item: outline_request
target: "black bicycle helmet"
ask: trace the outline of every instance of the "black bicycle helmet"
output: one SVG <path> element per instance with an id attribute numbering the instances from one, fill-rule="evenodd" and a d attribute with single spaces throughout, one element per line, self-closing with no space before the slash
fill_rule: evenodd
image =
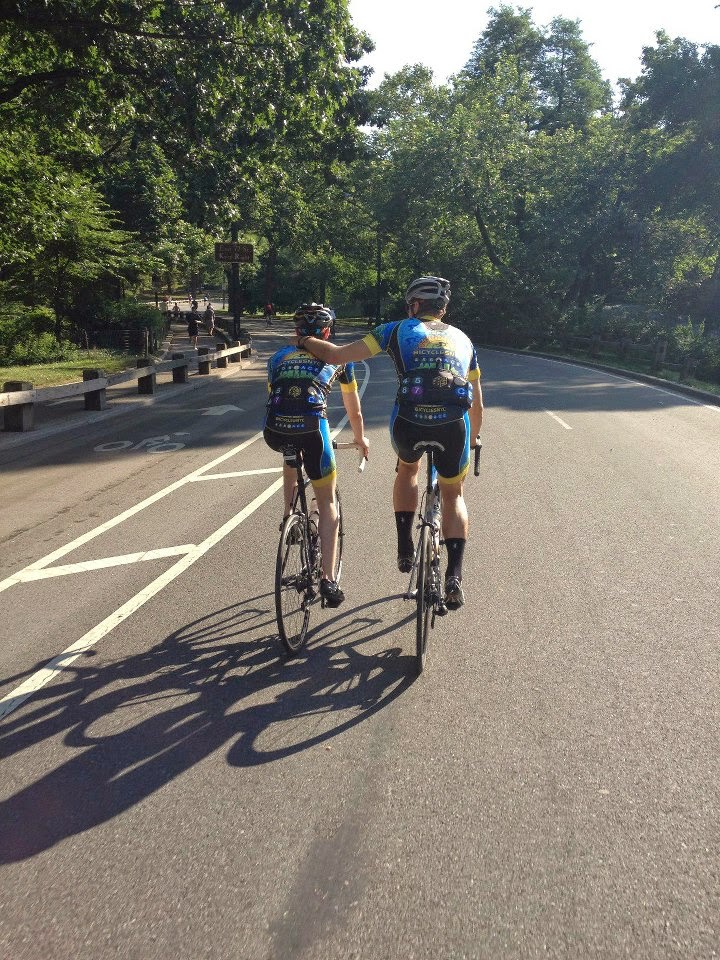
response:
<path id="1" fill-rule="evenodd" d="M 293 318 L 297 332 L 301 336 L 320 336 L 324 330 L 330 328 L 332 324 L 332 317 L 328 310 L 321 304 L 313 303 L 309 304 L 302 304 L 295 313 Z"/>
<path id="2" fill-rule="evenodd" d="M 421 277 L 412 281 L 407 290 L 405 296 L 405 300 L 408 305 L 412 300 L 424 301 L 442 301 L 442 305 L 447 306 L 450 299 L 450 281 L 440 277 L 429 276 L 431 277 Z"/>

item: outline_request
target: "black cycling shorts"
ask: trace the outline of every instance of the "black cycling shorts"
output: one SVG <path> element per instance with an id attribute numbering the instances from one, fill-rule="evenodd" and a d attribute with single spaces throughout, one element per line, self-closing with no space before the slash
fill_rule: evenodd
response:
<path id="1" fill-rule="evenodd" d="M 455 483 L 463 480 L 468 471 L 470 460 L 470 433 L 469 418 L 467 413 L 460 419 L 436 425 L 422 425 L 411 422 L 395 414 L 391 420 L 390 426 L 392 445 L 400 460 L 406 463 L 416 463 L 423 455 L 423 451 L 414 448 L 417 443 L 432 441 L 442 444 L 443 450 L 437 447 L 433 449 L 434 461 L 441 483 Z"/>
<path id="2" fill-rule="evenodd" d="M 264 431 L 264 439 L 271 449 L 281 452 L 290 444 L 295 444 L 302 450 L 303 462 L 307 475 L 315 486 L 321 486 L 332 481 L 336 474 L 336 463 L 327 418 L 317 418 L 319 426 L 317 430 L 292 435 L 276 431 L 266 427 Z"/>

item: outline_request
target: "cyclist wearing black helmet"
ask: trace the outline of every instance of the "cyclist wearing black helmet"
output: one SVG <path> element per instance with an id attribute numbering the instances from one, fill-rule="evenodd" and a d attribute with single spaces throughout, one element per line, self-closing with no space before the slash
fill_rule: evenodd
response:
<path id="1" fill-rule="evenodd" d="M 290 438 L 298 438 L 306 472 L 312 483 L 319 515 L 318 523 L 324 571 L 334 571 L 337 543 L 338 520 L 335 502 L 336 465 L 327 417 L 326 397 L 336 380 L 340 382 L 342 397 L 356 443 L 368 457 L 368 442 L 364 435 L 363 417 L 352 363 L 338 364 L 327 363 L 292 345 L 285 345 L 268 360 L 267 375 L 269 396 L 264 431 L 265 440 L 272 449 L 281 451 Z M 313 336 L 320 343 L 329 336 L 332 318 L 322 304 L 302 304 L 294 316 L 296 334 L 299 338 Z M 337 607 L 345 598 L 337 583 L 324 576 L 319 587 L 327 606 Z M 296 470 L 293 464 L 284 463 L 284 515 L 290 512 L 296 480 Z"/>
<path id="2" fill-rule="evenodd" d="M 362 339 L 340 347 L 308 336 L 298 338 L 298 344 L 318 358 L 332 364 L 363 360 L 384 351 L 392 357 L 400 384 L 390 421 L 391 439 L 399 459 L 393 494 L 398 540 L 398 567 L 403 572 L 410 572 L 414 553 L 412 535 L 414 517 L 418 504 L 418 477 L 421 454 L 413 448 L 419 441 L 436 440 L 445 448 L 435 457 L 443 498 L 442 521 L 448 559 L 445 582 L 445 600 L 449 609 L 457 609 L 465 603 L 462 582 L 462 563 L 468 531 L 468 515 L 463 493 L 463 483 L 469 467 L 470 448 L 482 424 L 483 409 L 479 367 L 472 341 L 461 331 L 443 321 L 450 298 L 450 282 L 441 277 L 421 277 L 410 283 L 405 296 L 409 315 L 407 319 L 378 325 Z"/>

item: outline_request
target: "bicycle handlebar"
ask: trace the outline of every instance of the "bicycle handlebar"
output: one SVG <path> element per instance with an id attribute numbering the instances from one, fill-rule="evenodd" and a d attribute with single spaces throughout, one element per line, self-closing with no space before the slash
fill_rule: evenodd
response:
<path id="1" fill-rule="evenodd" d="M 479 476 L 479 462 L 480 454 L 482 447 L 482 443 L 477 436 L 474 447 L 475 452 L 474 467 L 474 474 L 476 477 Z"/>
<path id="2" fill-rule="evenodd" d="M 363 473 L 367 460 L 356 443 L 352 442 L 341 442 L 333 441 L 332 443 L 333 449 L 339 450 L 340 449 L 356 449 L 360 450 L 360 459 L 358 465 L 358 473 Z"/>

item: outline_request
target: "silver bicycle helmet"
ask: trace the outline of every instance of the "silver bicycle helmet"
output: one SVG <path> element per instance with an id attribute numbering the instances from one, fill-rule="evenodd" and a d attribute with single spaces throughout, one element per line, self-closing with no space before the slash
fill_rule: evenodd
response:
<path id="1" fill-rule="evenodd" d="M 444 278 L 443 277 L 421 277 L 412 281 L 407 290 L 405 296 L 405 300 L 408 305 L 413 300 L 425 301 L 430 300 L 441 300 L 446 307 L 450 299 L 450 281 Z"/>
<path id="2" fill-rule="evenodd" d="M 294 314 L 294 321 L 296 329 L 301 336 L 316 336 L 322 333 L 322 331 L 332 326 L 332 317 L 328 310 L 321 304 L 312 303 L 310 304 L 303 304 Z"/>

